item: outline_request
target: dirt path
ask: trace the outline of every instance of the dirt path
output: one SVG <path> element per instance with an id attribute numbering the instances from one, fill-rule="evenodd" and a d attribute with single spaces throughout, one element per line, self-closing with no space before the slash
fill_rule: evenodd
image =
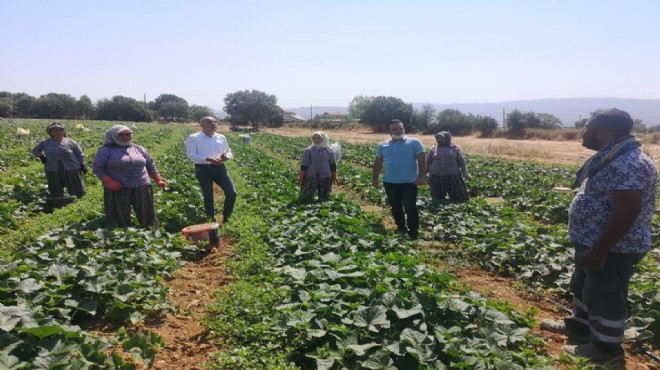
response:
<path id="1" fill-rule="evenodd" d="M 224 262 L 231 255 L 231 249 L 223 239 L 220 248 L 216 249 L 198 261 L 190 262 L 176 272 L 172 280 L 167 283 L 172 288 L 168 298 L 175 306 L 179 307 L 179 313 L 174 315 L 168 314 L 161 322 L 149 323 L 150 329 L 163 338 L 167 346 L 161 349 L 155 359 L 153 368 L 157 370 L 202 370 L 204 362 L 209 360 L 209 355 L 221 349 L 208 338 L 206 328 L 201 322 L 208 313 L 206 305 L 214 302 L 214 294 L 217 290 L 228 282 L 230 278 L 226 272 Z"/>

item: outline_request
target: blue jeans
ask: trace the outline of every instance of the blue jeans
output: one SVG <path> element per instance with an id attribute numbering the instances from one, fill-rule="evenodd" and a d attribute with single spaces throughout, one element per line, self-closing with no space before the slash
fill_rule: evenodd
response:
<path id="1" fill-rule="evenodd" d="M 604 267 L 599 270 L 586 270 L 580 266 L 582 256 L 590 249 L 585 247 L 576 245 L 574 259 L 575 264 L 570 286 L 573 297 L 573 316 L 565 320 L 569 330 L 579 333 L 589 333 L 592 343 L 602 350 L 614 353 L 623 352 L 622 345 L 628 311 L 627 302 L 629 282 L 634 274 L 634 266 L 640 262 L 646 253 L 621 253 L 609 252 Z"/>
<path id="2" fill-rule="evenodd" d="M 400 184 L 383 182 L 384 187 L 392 215 L 399 231 L 406 231 L 413 236 L 417 236 L 419 227 L 419 217 L 416 203 L 417 199 L 418 189 L 417 185 L 413 183 L 406 183 Z"/>
<path id="3" fill-rule="evenodd" d="M 213 165 L 195 164 L 195 176 L 199 182 L 203 197 L 205 213 L 209 219 L 215 219 L 215 214 L 213 194 L 213 183 L 217 183 L 225 194 L 225 199 L 223 207 L 223 217 L 225 220 L 229 219 L 232 213 L 237 195 L 232 181 L 224 164 L 217 166 Z"/>

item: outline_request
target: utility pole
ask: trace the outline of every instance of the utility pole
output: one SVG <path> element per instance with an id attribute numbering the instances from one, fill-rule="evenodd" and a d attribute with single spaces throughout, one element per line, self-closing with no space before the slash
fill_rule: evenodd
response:
<path id="1" fill-rule="evenodd" d="M 502 123 L 502 127 L 505 128 L 505 109 L 503 106 L 502 111 L 502 118 L 503 116 Z"/>

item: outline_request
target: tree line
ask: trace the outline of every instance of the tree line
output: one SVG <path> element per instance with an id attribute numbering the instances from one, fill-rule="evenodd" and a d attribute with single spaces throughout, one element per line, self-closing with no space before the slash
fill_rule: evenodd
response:
<path id="1" fill-rule="evenodd" d="M 478 131 L 483 136 L 491 136 L 494 131 L 500 127 L 497 121 L 494 117 L 469 114 L 453 109 L 446 109 L 438 112 L 431 104 L 424 105 L 415 110 L 412 105 L 396 97 L 378 96 L 374 97 L 364 96 L 356 96 L 349 104 L 349 115 L 363 123 L 373 126 L 376 131 L 385 131 L 389 122 L 392 118 L 397 118 L 403 122 L 407 132 L 419 132 L 427 134 L 443 131 L 449 131 L 456 135 L 468 135 Z M 525 112 L 515 110 L 507 114 L 503 128 L 509 131 L 512 136 L 522 135 L 526 129 L 541 129 L 554 130 L 562 127 L 560 119 L 550 114 L 545 113 Z"/>
<path id="2" fill-rule="evenodd" d="M 68 94 L 50 93 L 36 97 L 23 93 L 12 93 L 4 91 L 0 93 L 0 117 L 42 118 L 49 119 L 92 119 L 118 121 L 171 121 L 176 122 L 199 121 L 202 117 L 214 115 L 213 109 L 205 106 L 191 105 L 184 99 L 173 94 L 161 94 L 154 101 L 142 102 L 130 97 L 120 96 L 99 100 L 94 104 L 88 96 L 84 95 L 77 99 Z M 494 117 L 468 114 L 452 109 L 437 111 L 429 104 L 417 109 L 399 98 L 388 96 L 366 96 L 361 95 L 353 98 L 349 104 L 347 122 L 358 122 L 372 127 L 374 131 L 385 132 L 390 121 L 395 118 L 402 121 L 407 132 L 417 132 L 427 134 L 443 131 L 449 131 L 456 135 L 467 135 L 478 132 L 483 137 L 491 136 L 500 126 Z M 278 105 L 276 96 L 257 90 L 244 90 L 227 94 L 224 99 L 224 111 L 230 116 L 226 119 L 235 127 L 250 126 L 255 130 L 262 126 L 279 127 L 283 124 L 284 110 Z M 555 130 L 562 128 L 561 120 L 552 114 L 520 111 L 516 109 L 505 115 L 503 128 L 510 137 L 522 137 L 527 129 Z M 632 130 L 639 132 L 657 131 L 656 127 L 648 129 L 638 118 Z M 582 128 L 586 123 L 586 118 L 574 123 L 576 128 Z"/>
<path id="3" fill-rule="evenodd" d="M 23 93 L 14 93 L 3 91 L 0 94 L 0 117 L 38 118 L 49 119 L 91 119 L 117 121 L 150 122 L 156 120 L 164 120 L 178 122 L 183 122 L 191 120 L 198 120 L 205 116 L 214 115 L 213 110 L 205 106 L 191 105 L 184 99 L 172 94 L 161 94 L 155 100 L 148 102 L 141 102 L 133 98 L 118 95 L 108 99 L 101 99 L 94 103 L 86 94 L 77 99 L 69 94 L 50 93 L 36 97 Z"/>

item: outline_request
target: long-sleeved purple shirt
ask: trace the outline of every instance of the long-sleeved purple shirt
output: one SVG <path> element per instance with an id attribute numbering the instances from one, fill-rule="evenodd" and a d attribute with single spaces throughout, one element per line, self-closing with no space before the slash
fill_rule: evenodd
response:
<path id="1" fill-rule="evenodd" d="M 138 187 L 150 185 L 151 183 L 149 176 L 159 173 L 146 149 L 138 145 L 132 144 L 126 147 L 110 145 L 102 146 L 94 156 L 93 173 L 100 179 L 109 176 L 114 180 L 120 183 L 124 187 Z"/>
<path id="2" fill-rule="evenodd" d="M 45 165 L 45 171 L 57 172 L 61 169 L 67 171 L 80 169 L 80 163 L 83 161 L 84 155 L 79 144 L 73 140 L 64 137 L 61 142 L 59 142 L 52 138 L 41 142 L 36 146 L 31 151 L 34 156 L 38 156 L 43 153 L 46 157 L 47 161 Z"/>
<path id="3" fill-rule="evenodd" d="M 317 177 L 317 173 L 320 178 L 327 178 L 331 177 L 332 173 L 336 171 L 336 166 L 334 154 L 331 148 L 318 148 L 311 146 L 304 150 L 301 162 L 301 170 L 306 172 L 305 177 Z"/>

